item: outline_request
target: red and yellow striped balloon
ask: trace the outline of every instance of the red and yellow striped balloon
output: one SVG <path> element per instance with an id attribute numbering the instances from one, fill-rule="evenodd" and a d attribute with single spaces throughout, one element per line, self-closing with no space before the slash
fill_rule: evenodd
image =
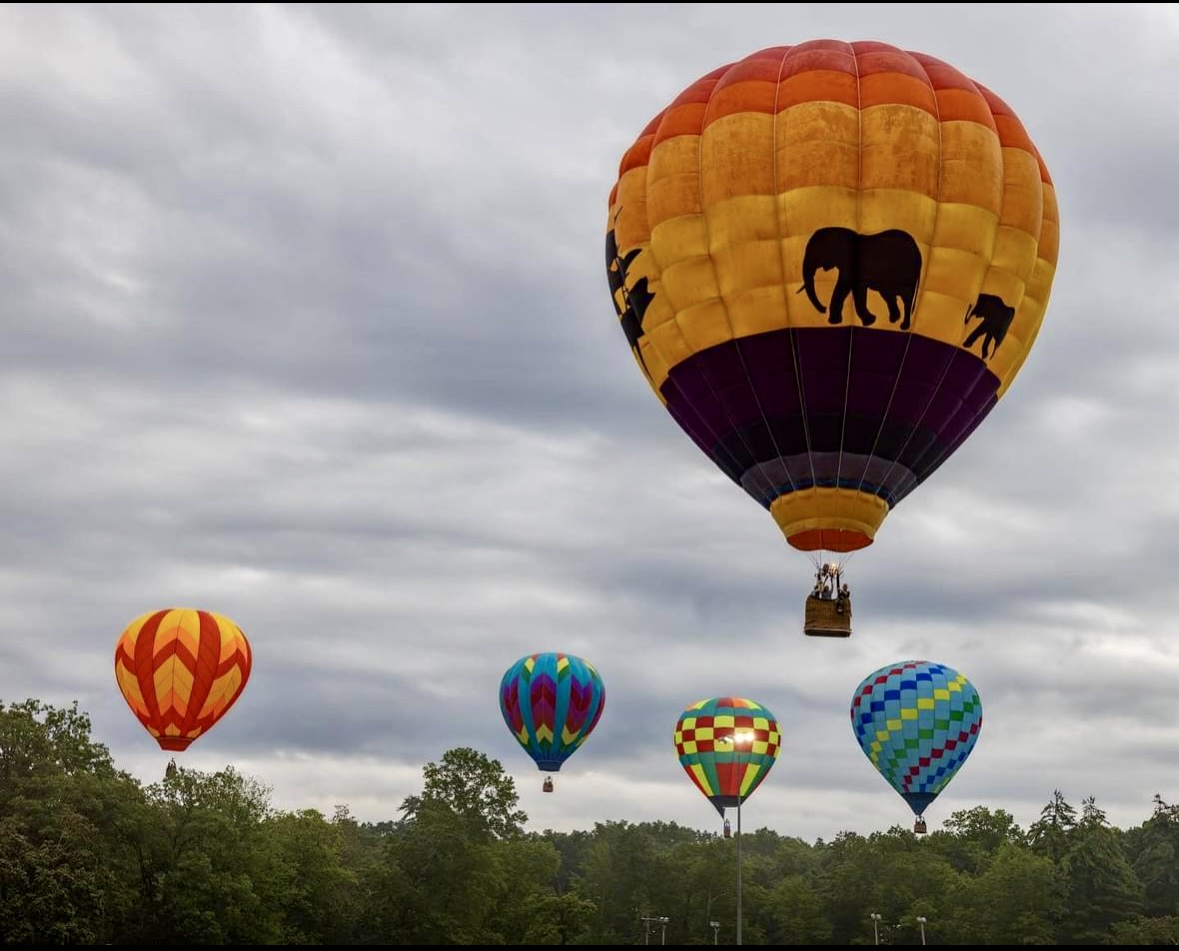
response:
<path id="1" fill-rule="evenodd" d="M 164 750 L 182 751 L 219 721 L 241 695 L 252 670 L 252 651 L 246 636 L 231 619 L 213 612 L 184 608 L 167 608 L 143 614 L 125 628 L 115 649 L 115 672 L 118 686 L 133 713 Z"/>
<path id="2" fill-rule="evenodd" d="M 850 552 L 871 544 L 887 514 L 952 454 L 1004 396 L 1029 354 L 1048 305 L 1058 254 L 1058 205 L 1047 167 L 1015 112 L 991 90 L 931 56 L 875 42 L 816 41 L 762 50 L 702 76 L 649 122 L 623 156 L 608 205 L 606 271 L 618 318 L 640 368 L 667 411 L 714 463 L 770 513 L 793 548 Z"/>

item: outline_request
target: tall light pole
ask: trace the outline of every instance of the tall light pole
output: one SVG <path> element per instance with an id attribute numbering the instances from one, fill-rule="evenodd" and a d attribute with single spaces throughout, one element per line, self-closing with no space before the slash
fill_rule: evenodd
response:
<path id="1" fill-rule="evenodd" d="M 718 945 L 720 922 L 713 920 L 712 919 L 709 923 L 712 928 L 714 932 L 714 945 Z"/>
<path id="2" fill-rule="evenodd" d="M 743 777 L 741 769 L 740 751 L 743 746 L 751 746 L 754 738 L 754 733 L 749 730 L 740 730 L 734 729 L 729 735 L 715 738 L 714 742 L 730 742 L 733 746 L 736 758 L 737 794 L 737 806 L 736 858 L 737 872 L 735 945 L 742 945 L 743 910 L 742 905 L 742 883 L 741 814 Z"/>
<path id="3" fill-rule="evenodd" d="M 920 927 L 921 941 L 922 945 L 926 945 L 925 930 L 924 926 L 927 920 L 925 917 L 918 916 L 916 919 Z"/>
<path id="4" fill-rule="evenodd" d="M 874 934 L 874 942 L 877 946 L 879 943 L 879 935 L 878 924 L 881 919 L 881 915 L 877 913 L 871 913 L 870 916 L 873 922 Z"/>

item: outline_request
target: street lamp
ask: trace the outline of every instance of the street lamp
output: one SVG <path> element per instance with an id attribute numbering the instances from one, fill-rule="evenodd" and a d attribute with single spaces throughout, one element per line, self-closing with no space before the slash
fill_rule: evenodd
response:
<path id="1" fill-rule="evenodd" d="M 870 916 L 873 922 L 874 934 L 874 942 L 877 946 L 879 943 L 879 935 L 878 924 L 881 919 L 881 915 L 877 913 L 871 913 Z"/>
<path id="2" fill-rule="evenodd" d="M 736 758 L 737 774 L 737 806 L 736 858 L 737 872 L 735 945 L 742 945 L 742 927 L 743 923 L 742 902 L 742 864 L 741 841 L 741 814 L 743 775 L 741 769 L 740 751 L 743 746 L 751 747 L 755 736 L 751 730 L 734 730 L 729 735 L 715 738 L 714 742 L 725 742 L 732 743 Z"/>
<path id="3" fill-rule="evenodd" d="M 921 939 L 921 944 L 926 945 L 925 930 L 924 926 L 927 920 L 925 917 L 918 916 L 916 919 L 920 927 Z"/>
<path id="4" fill-rule="evenodd" d="M 718 921 L 713 920 L 709 922 L 714 932 L 714 945 L 718 945 L 718 941 L 720 924 Z"/>

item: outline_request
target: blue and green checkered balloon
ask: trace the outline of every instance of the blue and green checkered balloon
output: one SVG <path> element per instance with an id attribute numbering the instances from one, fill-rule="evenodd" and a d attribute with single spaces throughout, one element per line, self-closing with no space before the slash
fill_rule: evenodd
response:
<path id="1" fill-rule="evenodd" d="M 982 710 L 978 692 L 964 676 L 943 664 L 913 659 L 885 666 L 867 676 L 856 689 L 850 709 L 853 730 L 862 750 L 886 781 L 901 795 L 918 819 L 954 776 L 970 754 L 981 730 Z"/>

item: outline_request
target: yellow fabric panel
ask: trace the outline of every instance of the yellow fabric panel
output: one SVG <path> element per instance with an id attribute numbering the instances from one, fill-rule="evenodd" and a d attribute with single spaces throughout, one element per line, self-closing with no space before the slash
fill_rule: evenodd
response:
<path id="1" fill-rule="evenodd" d="M 616 202 L 611 211 L 610 222 L 614 230 L 618 248 L 625 252 L 636 247 L 647 245 L 651 235 L 647 204 L 647 182 L 648 170 L 645 166 L 628 170 L 618 181 Z"/>
<path id="2" fill-rule="evenodd" d="M 714 727 L 702 727 L 695 731 L 695 738 L 698 740 L 710 740 L 714 739 L 715 731 Z"/>
<path id="3" fill-rule="evenodd" d="M 648 379 L 655 395 L 665 407 L 667 402 L 660 389 L 668 376 L 669 368 L 649 341 L 645 338 L 640 338 L 639 347 L 643 363 L 636 355 L 635 362 L 637 367 Z"/>
<path id="4" fill-rule="evenodd" d="M 781 234 L 774 196 L 749 195 L 736 197 L 712 203 L 706 206 L 704 214 L 708 236 L 708 251 L 715 258 L 737 248 L 744 249 L 745 245 L 762 241 L 775 242 Z M 778 274 L 774 274 L 772 279 L 779 280 Z"/>
<path id="5" fill-rule="evenodd" d="M 1029 319 L 1034 319 L 1034 310 L 1021 306 L 1012 322 L 1012 326 L 1005 338 L 1003 345 L 994 353 L 988 363 L 988 367 L 1001 380 L 1008 376 L 1028 351 L 1028 341 L 1018 334 L 1015 326 L 1019 321 L 1021 315 L 1025 314 L 1032 315 Z M 1025 304 L 1028 300 L 1025 296 L 1024 300 Z M 1003 394 L 1001 389 L 999 395 Z"/>
<path id="6" fill-rule="evenodd" d="M 651 234 L 651 245 L 646 247 L 634 261 L 633 268 L 639 273 L 652 273 L 658 277 L 661 287 L 671 300 L 673 309 L 698 301 L 708 293 L 692 292 L 694 284 L 691 280 L 681 287 L 679 276 L 672 275 L 671 283 L 667 283 L 667 271 L 672 271 L 685 262 L 703 262 L 710 253 L 709 223 L 702 213 L 671 219 L 660 224 Z M 643 324 L 646 328 L 652 312 L 648 308 Z M 714 280 L 709 277 L 711 292 L 718 292 Z"/>
<path id="7" fill-rule="evenodd" d="M 1038 242 L 1043 218 L 1043 191 L 1038 161 L 1034 156 L 1020 148 L 1004 148 L 1003 153 L 1003 164 L 1004 182 L 1000 223 L 1029 232 Z"/>
<path id="8" fill-rule="evenodd" d="M 785 323 L 783 319 L 787 312 L 786 293 L 780 281 L 769 286 L 755 288 L 737 293 L 726 299 L 729 321 L 734 337 L 738 339 L 751 335 L 781 328 Z"/>
<path id="9" fill-rule="evenodd" d="M 680 312 L 677 321 L 682 340 L 686 346 L 689 354 L 732 340 L 732 333 L 723 302 L 719 299 L 698 304 Z"/>
<path id="10" fill-rule="evenodd" d="M 646 266 L 652 259 L 650 252 L 645 252 L 637 258 L 630 271 L 630 279 L 627 283 L 628 292 L 632 291 L 635 283 L 645 274 L 651 274 L 647 286 L 649 293 L 653 296 L 644 315 L 643 326 L 646 333 L 665 323 L 674 323 L 676 311 L 669 294 L 665 293 L 662 280 L 658 275 L 658 269 Z"/>
<path id="11" fill-rule="evenodd" d="M 922 193 L 894 188 L 866 189 L 859 194 L 859 218 L 857 230 L 865 234 L 877 233 L 889 229 L 900 229 L 909 233 L 919 245 L 924 260 L 927 255 L 928 245 L 934 234 L 938 205 L 935 200 Z"/>
<path id="12" fill-rule="evenodd" d="M 700 200 L 705 207 L 737 197 L 752 196 L 772 197 L 775 193 L 774 152 L 769 146 L 774 140 L 774 117 L 766 114 L 746 112 L 727 116 L 709 124 L 700 137 L 698 159 Z"/>
<path id="13" fill-rule="evenodd" d="M 144 623 L 157 612 L 153 611 L 144 614 L 132 621 L 121 635 L 121 639 L 125 641 L 127 652 L 131 657 L 135 657 L 135 646 L 142 630 Z"/>
<path id="14" fill-rule="evenodd" d="M 1037 259 L 1038 240 L 1035 236 L 1024 230 L 1001 224 L 996 233 L 995 245 L 991 260 L 991 268 L 1007 271 L 1017 277 L 1021 285 L 1025 284 L 1030 277 Z"/>
<path id="15" fill-rule="evenodd" d="M 1037 287 L 1037 296 L 1046 299 L 1048 295 L 1047 288 L 1051 288 L 1051 279 L 1058 261 L 1059 245 L 1059 212 L 1055 190 L 1051 184 L 1043 184 L 1043 214 L 1038 251 L 1038 257 L 1051 266 L 1048 276 L 1048 283 L 1043 291 Z"/>
<path id="16" fill-rule="evenodd" d="M 133 710 L 144 715 L 148 713 L 146 701 L 141 692 L 137 678 L 133 672 L 122 664 L 116 666 L 116 675 L 118 683 L 123 694 L 131 706 Z"/>
<path id="17" fill-rule="evenodd" d="M 174 698 L 172 702 L 179 706 L 185 705 L 190 696 L 194 678 L 192 673 L 179 657 L 173 657 L 158 666 L 153 673 L 153 677 L 157 698 L 162 708 L 168 705 L 165 701 L 169 697 Z"/>
<path id="18" fill-rule="evenodd" d="M 670 260 L 663 269 L 660 288 L 667 297 L 667 312 L 672 318 L 679 312 L 702 303 L 718 299 L 721 295 L 713 259 L 706 254 Z M 644 319 L 644 328 L 648 332 L 663 321 L 662 313 L 651 323 Z M 652 313 L 649 306 L 648 314 Z"/>
<path id="19" fill-rule="evenodd" d="M 746 796 L 750 788 L 754 783 L 761 770 L 758 764 L 751 762 L 743 771 L 741 777 L 741 783 L 739 788 L 739 792 L 742 797 Z"/>
<path id="20" fill-rule="evenodd" d="M 936 200 L 938 193 L 940 157 L 940 133 L 938 120 L 925 110 L 902 104 L 884 104 L 863 109 L 861 113 L 860 188 L 866 190 L 882 188 L 911 190 Z"/>
<path id="21" fill-rule="evenodd" d="M 1026 292 L 1021 308 L 1027 310 L 1030 327 L 1029 335 L 1015 361 L 996 370 L 1001 382 L 998 392 L 998 397 L 1002 397 L 1027 357 L 1039 332 L 1047 306 L 1047 301 L 1042 301 Z M 1037 264 L 1037 271 L 1043 269 L 1052 272 L 1056 269 L 1041 259 Z M 1032 278 L 1039 285 L 1037 275 Z"/>
<path id="22" fill-rule="evenodd" d="M 820 186 L 797 189 L 778 196 L 777 203 L 780 219 L 784 223 L 782 238 L 797 239 L 796 252 L 787 259 L 786 278 L 790 281 L 802 281 L 802 258 L 807 240 L 818 229 L 829 226 L 840 226 L 855 229 L 858 223 L 859 211 L 859 193 L 854 187 L 834 186 Z"/>
<path id="23" fill-rule="evenodd" d="M 918 719 L 918 711 L 914 708 L 902 708 L 899 712 L 902 721 L 907 720 L 913 720 Z"/>
<path id="24" fill-rule="evenodd" d="M 950 295 L 928 288 L 921 296 L 920 322 L 915 324 L 913 330 L 922 336 L 938 340 L 953 346 L 959 346 L 963 341 L 964 337 L 972 328 L 964 323 L 964 316 L 974 299 L 967 300 L 957 295 Z"/>
<path id="25" fill-rule="evenodd" d="M 709 223 L 703 213 L 694 213 L 660 222 L 651 232 L 651 247 L 642 252 L 653 256 L 657 248 L 659 257 L 652 259 L 656 272 L 663 272 L 681 261 L 706 256 L 711 252 Z M 642 273 L 649 273 L 651 264 L 640 255 L 634 266 Z"/>
<path id="26" fill-rule="evenodd" d="M 937 207 L 932 243 L 937 247 L 958 250 L 981 256 L 984 268 L 989 262 L 993 251 L 999 223 L 998 211 L 993 211 L 971 204 L 942 202 Z"/>
<path id="27" fill-rule="evenodd" d="M 651 231 L 664 221 L 688 215 L 698 214 L 701 210 L 701 142 L 699 136 L 683 135 L 665 140 L 652 150 L 646 178 L 647 187 L 646 212 L 648 226 Z"/>
<path id="28" fill-rule="evenodd" d="M 1011 346 L 1010 353 L 1006 342 L 995 356 L 990 368 L 1001 378 L 997 396 L 1002 398 L 1026 359 L 1034 343 L 1046 312 L 1055 275 L 1057 258 L 1059 251 L 1059 223 L 1057 199 L 1053 186 L 1042 183 L 1042 199 L 1043 215 L 1034 266 L 1028 278 L 1023 298 L 1017 311 L 1008 339 L 1015 337 L 1019 344 Z"/>
<path id="29" fill-rule="evenodd" d="M 652 327 L 648 327 L 644 321 L 645 334 L 640 340 L 640 344 L 645 344 L 653 348 L 658 352 L 661 363 L 668 369 L 691 356 L 693 352 L 687 343 L 675 318 L 675 313 L 670 311 L 666 296 L 657 294 L 647 312 L 649 314 L 657 310 L 668 310 L 669 319 L 655 321 Z M 661 384 L 663 379 L 656 379 L 656 383 Z"/>
<path id="30" fill-rule="evenodd" d="M 710 257 L 715 269 L 721 296 L 726 298 L 743 291 L 774 285 L 782 287 L 781 254 L 778 239 L 775 235 L 770 237 L 717 246 Z"/>
<path id="31" fill-rule="evenodd" d="M 770 512 L 787 538 L 801 531 L 819 528 L 844 529 L 860 532 L 872 539 L 888 512 L 887 502 L 873 494 L 846 489 L 817 486 L 781 495 L 771 503 Z"/>
<path id="32" fill-rule="evenodd" d="M 926 709 L 935 709 L 936 705 L 934 698 L 923 698 L 919 697 L 916 702 L 917 710 Z"/>
<path id="33" fill-rule="evenodd" d="M 997 134 L 992 130 L 973 121 L 948 121 L 941 123 L 941 175 L 939 196 L 942 203 L 969 205 L 990 212 L 997 217 L 1000 211 L 1003 186 L 1003 153 Z"/>
<path id="34" fill-rule="evenodd" d="M 934 688 L 933 695 L 934 700 L 940 700 L 945 701 L 950 699 L 950 690 L 946 688 Z"/>
<path id="35" fill-rule="evenodd" d="M 823 101 L 812 101 L 791 106 L 778 114 L 775 132 L 776 190 L 778 194 L 804 188 L 833 186 L 853 190 L 857 189 L 860 178 L 860 120 L 858 110 L 845 104 Z"/>
<path id="36" fill-rule="evenodd" d="M 238 665 L 234 665 L 221 676 L 217 678 L 211 686 L 209 694 L 201 711 L 201 716 L 211 711 L 219 711 L 235 698 L 242 683 L 242 670 Z"/>
<path id="37" fill-rule="evenodd" d="M 724 727 L 733 728 L 735 725 L 735 717 L 731 714 L 726 714 L 724 715 L 717 715 L 714 719 L 714 728 Z"/>
<path id="38" fill-rule="evenodd" d="M 200 634 L 200 620 L 197 612 L 191 609 L 176 609 L 168 612 L 159 624 L 154 646 L 157 654 L 162 652 L 169 647 L 174 639 L 180 642 L 184 650 L 188 651 L 193 657 L 197 657 Z"/>

